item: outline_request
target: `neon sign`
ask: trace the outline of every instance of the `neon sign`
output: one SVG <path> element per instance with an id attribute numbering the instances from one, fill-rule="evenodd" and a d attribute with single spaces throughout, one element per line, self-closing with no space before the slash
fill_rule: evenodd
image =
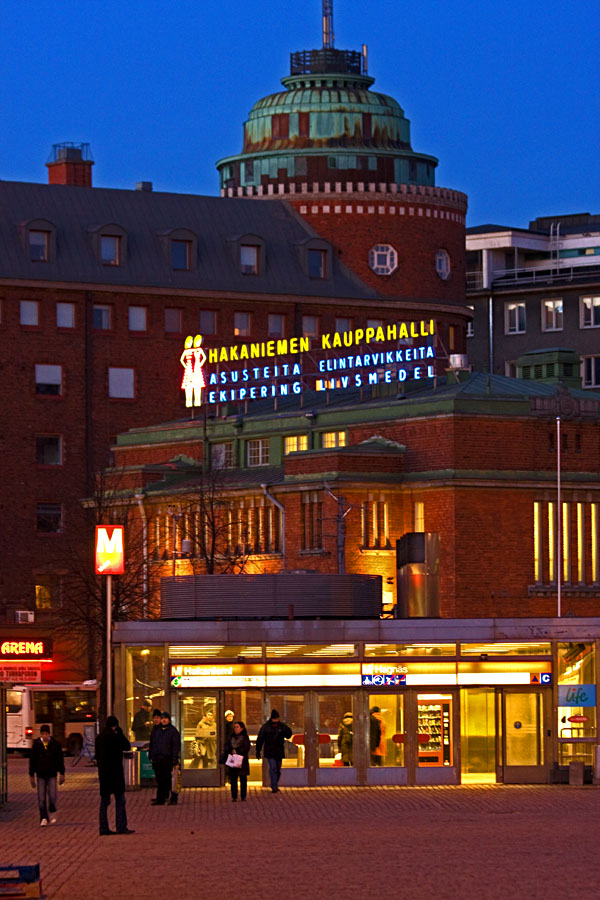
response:
<path id="1" fill-rule="evenodd" d="M 116 526 L 96 526 L 95 559 L 95 573 L 105 575 L 124 574 L 124 555 L 123 526 Z"/>
<path id="2" fill-rule="evenodd" d="M 45 640 L 4 640 L 0 646 L 0 659 L 10 660 L 14 661 L 19 660 L 27 660 L 52 661 L 52 642 Z"/>
<path id="3" fill-rule="evenodd" d="M 180 361 L 184 371 L 181 383 L 187 407 L 201 406 L 203 402 L 211 404 L 290 396 L 301 392 L 309 385 L 316 390 L 359 388 L 385 383 L 403 382 L 411 378 L 415 380 L 434 377 L 435 348 L 432 340 L 435 335 L 435 322 L 430 319 L 348 331 L 324 334 L 313 342 L 307 337 L 295 337 L 203 350 L 202 335 L 187 336 Z M 430 342 L 391 350 L 361 350 L 361 345 L 394 341 L 412 343 L 415 339 Z M 285 362 L 282 358 L 303 354 L 320 354 L 353 348 L 355 352 L 315 359 L 313 355 Z M 216 366 L 215 370 L 205 373 L 205 363 Z M 276 359 L 274 363 L 265 365 L 266 359 Z M 246 365 L 235 368 L 231 365 L 240 362 Z M 253 366 L 246 361 L 257 360 Z"/>

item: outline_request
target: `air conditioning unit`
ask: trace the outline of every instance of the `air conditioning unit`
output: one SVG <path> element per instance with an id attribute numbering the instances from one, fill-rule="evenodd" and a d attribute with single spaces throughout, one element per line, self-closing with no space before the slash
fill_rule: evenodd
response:
<path id="1" fill-rule="evenodd" d="M 35 614 L 33 610 L 15 610 L 15 617 L 16 623 L 21 624 L 29 624 L 34 623 L 35 619 Z"/>
<path id="2" fill-rule="evenodd" d="M 452 369 L 456 369 L 460 370 L 469 369 L 468 356 L 465 354 L 450 354 L 449 359 L 450 366 Z"/>

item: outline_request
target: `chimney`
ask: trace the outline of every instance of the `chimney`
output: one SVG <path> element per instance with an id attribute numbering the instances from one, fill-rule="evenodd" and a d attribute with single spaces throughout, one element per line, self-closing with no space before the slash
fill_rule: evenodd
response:
<path id="1" fill-rule="evenodd" d="M 92 175 L 91 168 L 94 162 L 91 156 L 89 143 L 76 144 L 69 141 L 53 145 L 50 157 L 46 164 L 48 168 L 48 184 L 70 185 L 86 187 L 92 187 Z"/>

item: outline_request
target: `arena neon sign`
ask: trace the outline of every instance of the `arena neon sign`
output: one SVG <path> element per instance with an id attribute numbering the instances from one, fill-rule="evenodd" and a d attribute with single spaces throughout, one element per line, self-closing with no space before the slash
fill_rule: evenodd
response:
<path id="1" fill-rule="evenodd" d="M 308 379 L 316 390 L 359 388 L 378 384 L 433 377 L 435 350 L 432 342 L 390 350 L 365 351 L 340 355 L 340 351 L 374 343 L 423 341 L 434 337 L 434 320 L 421 320 L 331 334 L 324 334 L 312 344 L 308 337 L 273 340 L 204 350 L 201 335 L 187 336 L 180 360 L 184 370 L 180 388 L 185 391 L 186 407 L 198 407 L 205 403 L 211 404 L 279 397 L 302 393 Z M 303 359 L 283 362 L 281 357 L 310 354 L 308 366 Z M 234 367 L 235 363 L 262 359 L 262 364 Z M 204 371 L 207 363 L 217 367 L 210 374 Z M 337 354 L 316 359 L 314 355 L 330 352 Z M 274 364 L 265 365 L 264 361 L 271 358 L 278 359 Z"/>
<path id="2" fill-rule="evenodd" d="M 52 661 L 52 645 L 50 641 L 42 640 L 30 641 L 32 640 L 4 640 L 0 646 L 0 659 L 14 661 L 23 660 Z"/>

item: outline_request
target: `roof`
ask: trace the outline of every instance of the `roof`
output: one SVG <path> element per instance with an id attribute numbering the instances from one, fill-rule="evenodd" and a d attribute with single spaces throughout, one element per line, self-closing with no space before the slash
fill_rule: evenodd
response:
<path id="1" fill-rule="evenodd" d="M 183 194 L 0 181 L 0 278 L 163 288 L 242 293 L 247 294 L 271 293 L 355 299 L 374 299 L 380 296 L 342 264 L 335 253 L 331 253 L 332 269 L 331 278 L 320 280 L 310 279 L 303 264 L 300 244 L 319 236 L 285 201 L 275 200 L 265 203 L 250 199 L 211 197 Z M 25 248 L 23 228 L 33 220 L 47 220 L 56 228 L 56 254 L 49 262 L 31 262 Z M 93 238 L 103 227 L 119 225 L 127 235 L 127 254 L 123 266 L 102 265 L 95 250 Z M 198 247 L 196 267 L 188 271 L 172 270 L 168 244 L 169 233 L 177 229 L 186 229 L 196 236 Z M 243 275 L 237 262 L 234 241 L 244 235 L 258 235 L 265 243 L 265 270 L 257 275 Z"/>

